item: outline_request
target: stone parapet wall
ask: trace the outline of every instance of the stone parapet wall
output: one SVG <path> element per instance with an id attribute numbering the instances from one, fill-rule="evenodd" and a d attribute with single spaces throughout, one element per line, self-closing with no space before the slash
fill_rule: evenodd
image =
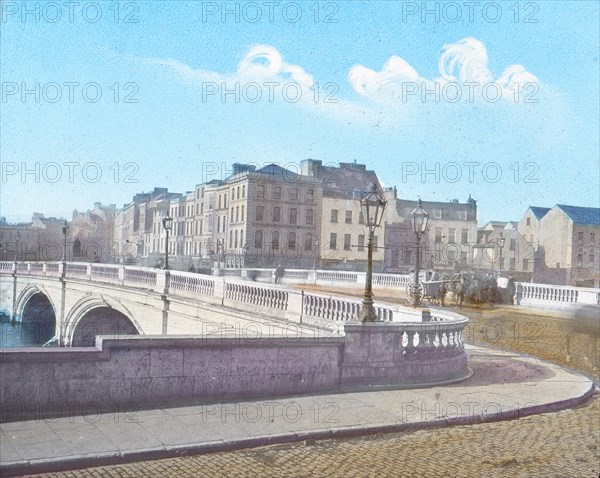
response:
<path id="1" fill-rule="evenodd" d="M 456 381 L 467 378 L 469 374 L 462 338 L 462 330 L 468 320 L 395 324 L 390 322 L 367 323 L 345 322 L 345 337 L 305 337 L 295 338 L 276 336 L 257 339 L 236 337 L 182 336 L 175 337 L 145 336 L 117 339 L 99 338 L 95 348 L 45 349 L 0 349 L 0 396 L 2 421 L 30 418 L 48 413 L 90 410 L 110 411 L 116 407 L 143 408 L 229 400 L 331 392 L 357 389 L 398 388 Z"/>

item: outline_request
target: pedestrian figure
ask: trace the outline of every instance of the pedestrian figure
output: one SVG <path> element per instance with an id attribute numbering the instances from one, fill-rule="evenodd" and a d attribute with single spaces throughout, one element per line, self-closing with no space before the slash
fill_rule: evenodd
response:
<path id="1" fill-rule="evenodd" d="M 195 273 L 196 271 L 196 270 L 193 264 L 192 264 L 189 269 L 189 272 Z"/>
<path id="2" fill-rule="evenodd" d="M 282 283 L 282 279 L 284 275 L 284 271 L 285 273 L 283 266 L 280 264 L 279 264 L 274 273 L 275 277 L 275 282 L 276 284 L 280 284 Z"/>

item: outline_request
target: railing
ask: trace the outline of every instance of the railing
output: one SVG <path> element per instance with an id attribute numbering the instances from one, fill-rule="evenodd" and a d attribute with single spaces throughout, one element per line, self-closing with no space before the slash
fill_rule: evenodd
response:
<path id="1" fill-rule="evenodd" d="M 71 278 L 88 278 L 88 265 L 79 263 L 66 263 L 66 277 Z"/>
<path id="2" fill-rule="evenodd" d="M 58 263 L 47 263 L 46 266 L 46 275 L 51 276 L 59 276 L 60 274 L 60 264 Z"/>
<path id="3" fill-rule="evenodd" d="M 176 296 L 180 291 L 211 296 L 214 296 L 214 279 L 208 276 L 204 277 L 200 275 L 192 273 L 187 273 L 171 272 L 170 277 L 170 283 L 169 290 Z"/>
<path id="4" fill-rule="evenodd" d="M 372 279 L 373 286 L 377 286 L 389 288 L 396 288 L 405 289 L 406 287 L 412 279 L 412 275 L 385 274 L 381 274 L 375 273 Z"/>
<path id="5" fill-rule="evenodd" d="M 467 321 L 463 321 L 426 323 L 418 324 L 405 324 L 402 336 L 402 353 L 404 357 L 417 359 L 421 358 L 426 359 L 434 355 L 442 353 L 462 352 L 464 348 L 463 329 Z"/>
<path id="6" fill-rule="evenodd" d="M 102 282 L 119 283 L 119 270 L 120 266 L 92 264 L 91 276 L 91 280 L 96 280 Z"/>
<path id="7" fill-rule="evenodd" d="M 534 305 L 561 306 L 568 306 L 573 304 L 600 305 L 600 290 L 591 288 L 583 288 L 555 285 L 528 283 L 516 283 L 515 303 L 526 305 L 530 304 Z"/>
<path id="8" fill-rule="evenodd" d="M 140 268 L 134 267 L 126 267 L 124 274 L 124 285 L 131 286 L 135 287 L 140 285 L 145 286 L 149 286 L 152 288 L 156 285 L 157 281 L 157 271 L 153 269 Z"/>
<path id="9" fill-rule="evenodd" d="M 330 271 L 317 271 L 316 279 L 317 283 L 321 282 L 328 283 L 337 283 L 358 284 L 358 273 L 352 272 Z"/>
<path id="10" fill-rule="evenodd" d="M 237 283 L 225 283 L 225 298 L 229 300 L 246 303 L 278 310 L 288 310 L 288 300 L 289 292 L 282 290 L 269 288 L 253 285 L 248 285 Z"/>
<path id="11" fill-rule="evenodd" d="M 302 306 L 303 308 L 303 316 L 320 320 L 341 321 L 357 320 L 362 306 L 361 301 L 354 299 L 346 299 L 330 297 L 314 294 L 305 294 Z M 392 321 L 394 314 L 391 307 L 379 306 L 374 306 L 376 312 L 380 321 Z"/>

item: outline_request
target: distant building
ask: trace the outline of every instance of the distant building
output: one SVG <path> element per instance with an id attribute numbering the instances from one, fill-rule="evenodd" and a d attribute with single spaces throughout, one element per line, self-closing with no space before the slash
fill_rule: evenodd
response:
<path id="1" fill-rule="evenodd" d="M 62 218 L 46 218 L 43 214 L 35 212 L 30 223 L 9 224 L 4 221 L 0 223 L 0 256 L 4 260 L 37 261 L 58 261 L 63 259 L 64 237 L 62 228 L 66 221 Z M 72 243 L 72 237 L 70 229 L 67 238 L 67 261 L 72 259 L 71 247 Z"/>
<path id="2" fill-rule="evenodd" d="M 116 205 L 112 204 L 107 206 L 103 205 L 99 202 L 96 202 L 93 209 L 83 212 L 74 211 L 70 226 L 69 235 L 71 239 L 70 254 L 73 261 L 96 262 L 111 262 L 112 258 L 111 254 L 113 243 L 113 236 L 116 211 Z"/>
<path id="3" fill-rule="evenodd" d="M 559 204 L 550 209 L 540 220 L 539 234 L 540 254 L 540 267 L 535 272 L 534 280 L 547 283 L 573 285 L 584 287 L 600 287 L 599 258 L 600 208 L 594 208 L 571 206 Z"/>
<path id="4" fill-rule="evenodd" d="M 533 244 L 527 241 L 518 231 L 519 222 L 513 221 L 504 222 L 498 221 L 491 221 L 478 230 L 479 243 L 473 246 L 472 267 L 476 269 L 491 271 L 501 271 L 514 276 L 519 280 L 530 280 L 533 267 L 533 260 L 535 252 Z M 501 247 L 502 239 L 504 243 Z"/>
<path id="5" fill-rule="evenodd" d="M 468 267 L 472 260 L 472 247 L 477 241 L 477 203 L 469 196 L 465 203 L 459 203 L 457 199 L 449 202 L 422 201 L 422 207 L 429 215 L 428 227 L 422 238 L 421 251 L 421 266 L 441 270 L 453 270 Z M 399 199 L 395 189 L 387 188 L 386 193 L 387 204 L 384 218 L 386 231 L 386 257 L 383 265 L 387 270 L 405 272 L 414 269 L 415 262 L 414 251 L 416 238 L 412 226 L 411 212 L 418 206 L 418 201 Z"/>
<path id="6" fill-rule="evenodd" d="M 367 248 L 369 232 L 361 210 L 361 201 L 365 193 L 371 190 L 373 186 L 383 195 L 382 188 L 374 171 L 366 169 L 366 165 L 355 163 L 340 163 L 339 167 L 323 165 L 321 161 L 309 159 L 301 162 L 301 174 L 319 190 L 322 190 L 322 202 L 315 202 L 315 224 L 320 224 L 320 235 L 318 239 L 318 261 L 316 268 L 366 271 L 367 265 Z M 375 230 L 373 241 L 373 271 L 381 271 L 384 255 L 384 230 L 383 226 Z"/>

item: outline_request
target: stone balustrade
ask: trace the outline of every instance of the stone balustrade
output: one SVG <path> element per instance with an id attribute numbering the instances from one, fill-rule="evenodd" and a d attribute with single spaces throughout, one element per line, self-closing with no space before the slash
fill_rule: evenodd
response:
<path id="1" fill-rule="evenodd" d="M 519 305 L 556 306 L 568 307 L 575 304 L 594 305 L 600 305 L 600 289 L 584 288 L 565 286 L 530 283 L 516 283 L 515 303 Z"/>
<path id="2" fill-rule="evenodd" d="M 257 306 L 264 294 L 261 288 L 260 282 L 271 282 L 272 270 L 268 269 L 259 270 L 243 269 L 227 275 L 226 281 L 236 282 L 239 275 L 241 281 L 246 282 L 250 279 L 258 282 L 252 294 L 248 288 L 243 294 L 239 288 L 229 291 L 229 297 L 225 297 L 226 287 L 215 282 L 216 277 L 170 270 L 170 280 L 172 293 L 182 295 L 197 293 L 208 296 L 217 296 L 215 287 L 222 290 L 221 299 L 231 299 L 244 296 L 246 302 L 254 293 Z M 548 307 L 569 307 L 575 304 L 600 305 L 600 289 L 529 283 L 515 283 L 515 304 Z M 161 270 L 119 265 L 78 263 L 66 262 L 66 277 L 74 279 L 85 279 L 128 286 L 152 289 L 158 287 L 158 276 L 166 273 Z M 364 287 L 365 274 L 358 272 L 289 269 L 285 271 L 284 284 L 301 284 Z M 347 301 L 343 306 L 331 299 L 326 307 L 324 299 L 307 299 L 310 303 L 302 313 L 320 308 L 332 317 L 349 317 L 341 320 L 353 320 L 357 302 Z M 61 276 L 62 263 L 17 262 L 17 271 L 18 275 Z M 373 287 L 397 289 L 404 293 L 407 285 L 412 279 L 412 275 L 385 274 L 373 273 Z M 13 272 L 15 262 L 0 262 L 0 272 Z M 379 312 L 381 320 L 389 320 L 389 312 L 383 309 Z"/>

